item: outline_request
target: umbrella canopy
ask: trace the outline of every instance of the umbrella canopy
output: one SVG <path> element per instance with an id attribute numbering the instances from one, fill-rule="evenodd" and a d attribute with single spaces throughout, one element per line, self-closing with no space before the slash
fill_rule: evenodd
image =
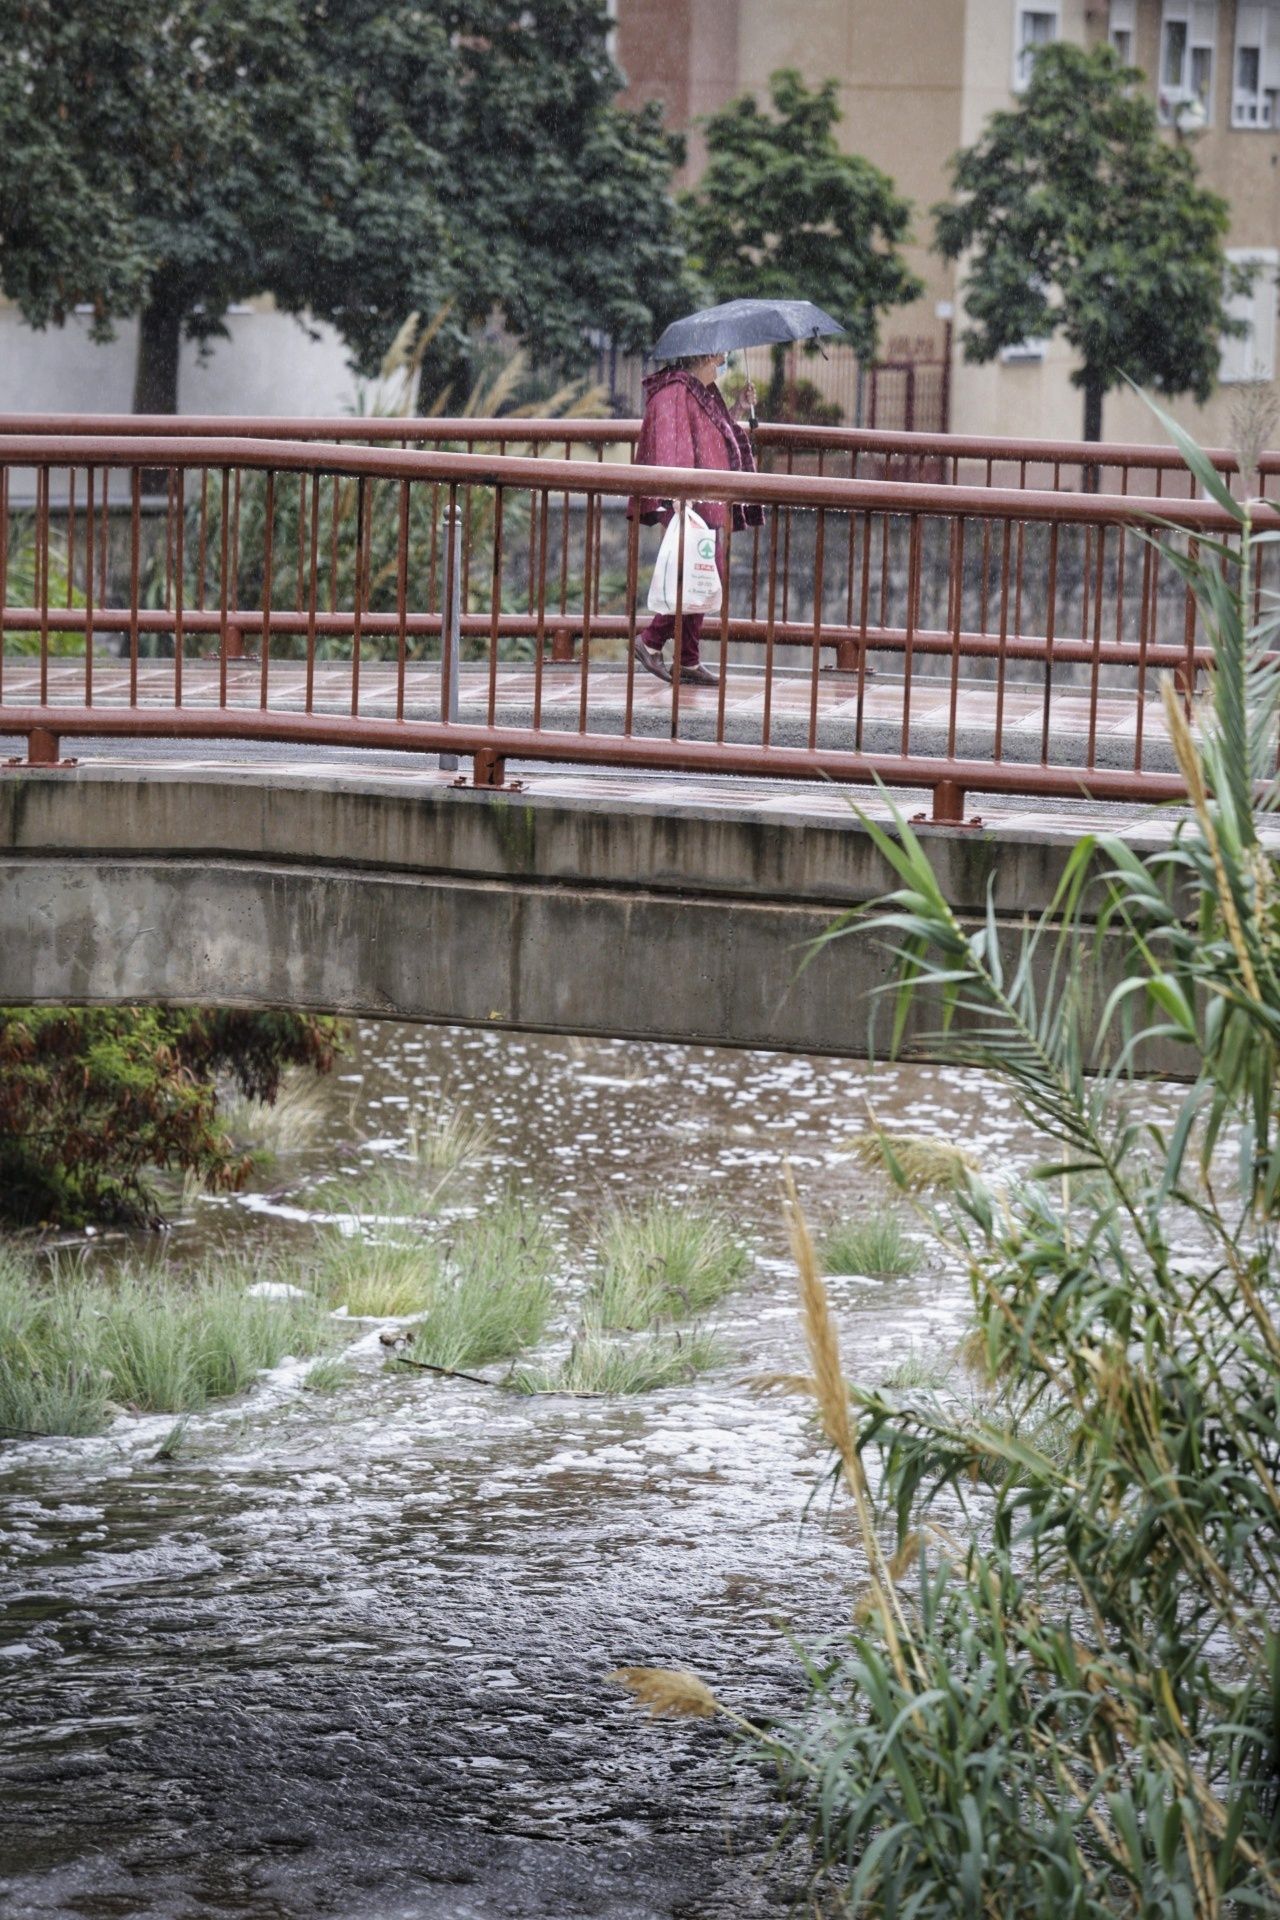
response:
<path id="1" fill-rule="evenodd" d="M 743 299 L 734 300 L 689 315 L 670 323 L 653 349 L 654 357 L 661 360 L 716 353 L 755 346 L 807 340 L 844 333 L 846 329 L 823 310 L 807 300 Z"/>

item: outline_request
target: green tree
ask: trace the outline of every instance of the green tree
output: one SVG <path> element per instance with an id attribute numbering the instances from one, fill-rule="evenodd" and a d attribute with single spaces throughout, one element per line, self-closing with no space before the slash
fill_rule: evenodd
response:
<path id="1" fill-rule="evenodd" d="M 284 1068 L 294 1065 L 329 1071 L 337 1049 L 341 1023 L 331 1019 L 283 1012 L 149 1008 L 104 1009 L 0 1008 L 0 1217 L 26 1224 L 48 1221 L 77 1226 L 91 1220 L 146 1221 L 159 1211 L 147 1175 L 158 1167 L 196 1173 L 213 1189 L 235 1189 L 246 1179 L 252 1161 L 236 1149 L 217 1118 L 217 1080 L 229 1079 L 244 1096 L 274 1101 Z"/>
<path id="2" fill-rule="evenodd" d="M 457 359 L 471 327 L 498 309 L 537 355 L 581 358 L 586 327 L 608 329 L 626 346 L 643 345 L 682 298 L 681 251 L 668 182 L 680 145 L 663 132 L 655 109 L 631 116 L 611 104 L 621 78 L 607 57 L 602 0 L 543 0 L 536 10 L 503 0 L 245 0 L 95 0 L 93 7 L 67 7 L 58 0 L 8 0 L 0 53 L 0 287 L 33 326 L 60 325 L 77 305 L 90 306 L 97 339 L 133 313 L 141 319 L 134 408 L 176 411 L 180 339 L 215 340 L 234 301 L 269 292 L 284 310 L 334 321 L 363 371 L 372 372 L 407 312 L 451 306 L 446 339 Z"/>
<path id="3" fill-rule="evenodd" d="M 721 301 L 739 297 L 809 298 L 829 310 L 845 327 L 860 358 L 874 358 L 880 314 L 924 291 L 898 250 L 910 236 L 911 203 L 897 195 L 892 180 L 864 158 L 841 151 L 835 134 L 841 120 L 834 79 L 811 91 L 796 71 L 783 69 L 769 77 L 770 114 L 750 94 L 730 102 L 704 122 L 709 161 L 696 190 L 681 197 L 692 262 Z M 776 412 L 785 377 L 784 349 L 776 350 L 769 405 Z"/>
<path id="4" fill-rule="evenodd" d="M 1250 278 L 1229 267 L 1223 247 L 1230 216 L 1227 202 L 1200 186 L 1191 153 L 1162 139 L 1153 104 L 1109 46 L 1085 49 L 1057 41 L 1038 53 L 1027 88 L 1015 108 L 992 113 L 979 140 L 951 162 L 955 200 L 935 207 L 936 247 L 949 261 L 968 254 L 963 302 L 971 324 L 962 336 L 967 360 L 988 361 L 1006 347 L 1061 331 L 1079 359 L 1072 381 L 1084 391 L 1084 439 L 1100 439 L 1104 394 L 1126 378 L 1166 393 L 1208 398 L 1216 375 L 1221 334 L 1238 330 L 1227 311 L 1225 298 Z"/>

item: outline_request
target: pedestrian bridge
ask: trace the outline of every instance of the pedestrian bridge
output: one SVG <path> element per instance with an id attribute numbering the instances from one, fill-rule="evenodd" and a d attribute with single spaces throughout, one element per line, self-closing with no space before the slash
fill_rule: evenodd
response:
<path id="1" fill-rule="evenodd" d="M 1088 825 L 1164 836 L 1157 809 L 1183 795 L 1164 737 L 1157 679 L 1170 671 L 1188 695 L 1211 658 L 1193 601 L 1147 533 L 1158 513 L 1182 545 L 1230 530 L 1221 508 L 1187 497 L 1186 475 L 1169 452 L 774 428 L 761 445 L 772 472 L 716 476 L 629 466 L 626 424 L 413 422 L 222 423 L 218 437 L 190 434 L 191 422 L 0 422 L 0 736 L 12 739 L 12 763 L 0 777 L 0 1003 L 169 1001 L 269 1006 L 864 1055 L 870 995 L 890 966 L 873 942 L 850 938 L 805 957 L 834 916 L 877 896 L 889 880 L 850 800 L 884 811 L 879 782 L 922 818 L 943 887 L 960 915 L 983 914 L 989 889 L 1010 936 L 1050 901 L 1071 846 Z M 625 513 L 634 494 L 763 505 L 764 524 L 729 538 L 727 600 L 703 634 L 718 686 L 665 685 L 637 671 L 631 648 L 656 535 Z M 1267 456 L 1263 484 L 1280 488 L 1280 457 Z M 911 1044 L 926 1049 L 924 1008 Z"/>
<path id="2" fill-rule="evenodd" d="M 867 1057 L 874 990 L 892 977 L 891 961 L 873 940 L 855 937 L 828 945 L 805 965 L 811 945 L 838 916 L 876 897 L 889 881 L 883 863 L 841 789 L 528 770 L 522 790 L 459 787 L 450 773 L 390 764 L 375 772 L 325 750 L 214 761 L 197 748 L 152 749 L 145 765 L 102 743 L 74 769 L 13 769 L 0 784 L 0 1004 L 158 1002 L 292 1008 L 481 1026 L 661 1039 Z M 983 915 L 989 885 L 1012 944 L 1028 914 L 1049 903 L 1081 826 L 1107 819 L 1013 805 L 965 831 L 921 825 L 944 888 L 964 917 Z M 921 1009 L 907 1049 L 926 1058 L 933 1012 Z M 883 801 L 862 797 L 882 817 Z"/>

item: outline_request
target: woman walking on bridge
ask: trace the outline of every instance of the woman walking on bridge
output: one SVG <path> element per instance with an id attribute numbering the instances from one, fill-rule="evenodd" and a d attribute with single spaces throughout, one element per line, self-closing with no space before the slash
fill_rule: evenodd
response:
<path id="1" fill-rule="evenodd" d="M 739 418 L 756 407 L 756 391 L 748 380 L 731 413 L 715 381 L 727 363 L 714 353 L 675 359 L 644 381 L 645 410 L 634 458 L 639 465 L 751 472 L 756 469 L 751 441 Z M 677 627 L 675 615 L 656 615 L 635 641 L 635 657 L 646 670 L 669 682 L 672 670 L 662 656 Z M 700 648 L 704 615 L 684 612 L 681 616 L 680 681 L 707 686 L 717 685 L 717 676 L 701 663 Z M 671 501 L 655 497 L 631 500 L 627 511 L 645 524 L 667 524 L 674 514 Z M 706 524 L 717 531 L 717 564 L 724 579 L 724 549 L 718 533 L 725 523 L 726 505 L 710 501 L 693 503 Z M 733 530 L 762 523 L 763 513 L 760 505 L 733 506 Z"/>

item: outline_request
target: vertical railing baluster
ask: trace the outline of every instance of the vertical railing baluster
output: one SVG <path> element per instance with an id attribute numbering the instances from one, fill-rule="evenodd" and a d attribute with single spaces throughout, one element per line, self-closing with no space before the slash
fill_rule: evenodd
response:
<path id="1" fill-rule="evenodd" d="M 731 504 L 726 507 L 724 557 L 723 562 L 719 644 L 716 739 L 719 744 L 724 742 L 726 701 L 729 670 L 730 597 L 732 573 L 732 542 L 734 527 L 734 508 Z"/>
<path id="2" fill-rule="evenodd" d="M 1060 525 L 1055 519 L 1050 525 L 1049 542 L 1049 564 L 1046 606 L 1044 682 L 1042 722 L 1041 765 L 1048 765 L 1051 716 L 1051 707 L 1056 619 L 1057 580 Z"/>
<path id="3" fill-rule="evenodd" d="M 142 470 L 135 466 L 131 471 L 130 558 L 129 703 L 132 708 L 138 704 L 138 667 L 140 647 L 140 579 L 141 553 L 141 500 Z M 226 519 L 224 510 L 224 543 Z"/>
<path id="4" fill-rule="evenodd" d="M 1093 643 L 1090 674 L 1090 696 L 1088 729 L 1086 749 L 1086 768 L 1093 769 L 1096 759 L 1098 709 L 1100 686 L 1101 645 L 1105 565 L 1106 523 L 1100 521 L 1098 529 L 1093 619 Z"/>
<path id="5" fill-rule="evenodd" d="M 951 561 L 953 581 L 951 641 L 951 672 L 947 755 L 953 760 L 956 756 L 957 715 L 959 691 L 959 674 L 962 642 L 963 580 L 965 542 L 965 522 L 962 515 L 957 515 L 952 524 Z"/>
<path id="6" fill-rule="evenodd" d="M 1007 651 L 1009 635 L 1010 577 L 1013 542 L 1011 521 L 1007 517 L 1003 521 L 1000 582 L 1000 611 L 997 662 L 997 678 L 993 749 L 993 759 L 998 762 L 1003 758 L 1003 731 L 1007 668 Z"/>
<path id="7" fill-rule="evenodd" d="M 230 591 L 229 586 L 230 519 L 231 476 L 229 468 L 224 467 L 221 474 L 220 497 L 219 564 L 219 707 L 226 709 L 228 697 L 228 672 Z M 136 569 L 137 539 L 135 530 L 134 550 L 135 584 L 133 598 L 136 607 Z M 135 517 L 137 508 L 137 475 L 135 471 Z"/>
<path id="8" fill-rule="evenodd" d="M 684 581 L 687 520 L 686 501 L 678 500 L 673 504 L 679 517 L 678 533 L 676 605 L 674 618 L 673 655 L 671 665 L 672 700 L 671 705 L 671 739 L 678 739 L 683 646 L 684 614 Z"/>
<path id="9" fill-rule="evenodd" d="M 440 704 L 440 720 L 450 727 L 457 723 L 459 700 L 459 661 L 461 642 L 461 556 L 462 533 L 459 514 L 457 484 L 451 482 L 444 516 L 445 562 L 441 609 L 442 626 Z M 442 770 L 457 770 L 458 755 L 452 752 L 439 754 L 439 765 Z"/>
<path id="10" fill-rule="evenodd" d="M 370 502 L 370 488 L 367 474 L 362 473 L 357 477 L 354 537 L 354 552 L 353 619 L 351 665 L 351 716 L 358 717 L 363 637 L 363 622 L 368 590 L 367 565 L 367 526 Z"/>
<path id="11" fill-rule="evenodd" d="M 909 518 L 907 596 L 905 628 L 903 710 L 900 754 L 907 758 L 910 752 L 910 721 L 915 639 L 918 621 L 918 600 L 920 585 L 920 553 L 922 538 L 922 529 L 919 515 L 913 512 Z"/>
<path id="12" fill-rule="evenodd" d="M 175 707 L 181 708 L 183 699 L 184 634 L 185 594 L 184 571 L 185 547 L 185 468 L 175 467 L 173 475 L 174 527 L 174 607 Z"/>
<path id="13" fill-rule="evenodd" d="M 44 466 L 38 469 L 37 484 L 36 570 L 39 589 L 39 604 L 40 706 L 47 706 L 49 698 L 49 612 L 50 469 Z"/>
<path id="14" fill-rule="evenodd" d="M 535 639 L 534 666 L 534 696 L 532 725 L 535 732 L 541 729 L 541 720 L 546 639 L 547 570 L 549 542 L 549 490 L 543 488 L 538 495 L 537 523 L 538 527 L 538 555 L 536 585 L 531 582 L 531 596 L 536 595 L 537 621 Z"/>
<path id="15" fill-rule="evenodd" d="M 402 478 L 399 485 L 399 513 L 396 582 L 397 644 L 396 720 L 403 723 L 404 717 L 407 660 L 408 570 L 410 522 L 410 481 Z"/>
<path id="16" fill-rule="evenodd" d="M 319 539 L 321 474 L 317 471 L 312 475 L 311 492 L 305 678 L 305 712 L 313 712 L 315 667 L 317 643 L 317 618 L 319 595 Z"/>
<path id="17" fill-rule="evenodd" d="M 814 597 L 808 746 L 811 751 L 816 748 L 819 687 L 820 653 L 822 628 L 826 518 L 826 509 L 819 507 L 816 518 L 814 572 Z"/>
<path id="18" fill-rule="evenodd" d="M 93 702 L 93 666 L 95 555 L 96 551 L 94 511 L 95 507 L 95 474 L 92 466 L 86 466 L 86 544 L 84 634 L 84 705 L 91 708 Z"/>
<path id="19" fill-rule="evenodd" d="M 636 658 L 635 653 L 638 618 L 638 562 L 640 523 L 638 512 L 628 514 L 627 578 L 626 597 L 628 611 L 627 628 L 626 684 L 623 727 L 623 737 L 629 737 L 633 732 Z"/>
<path id="20" fill-rule="evenodd" d="M 273 595 L 275 478 L 274 469 L 268 469 L 265 483 L 263 576 L 261 596 L 261 621 L 259 705 L 262 712 L 268 708 L 272 599 Z"/>
<path id="21" fill-rule="evenodd" d="M 503 531 L 505 490 L 500 484 L 494 487 L 494 515 L 488 677 L 487 725 L 492 729 L 495 725 L 500 622 L 502 601 Z"/>
<path id="22" fill-rule="evenodd" d="M 777 599 L 779 510 L 775 504 L 770 511 L 770 530 L 766 610 L 765 679 L 762 710 L 762 746 L 767 747 L 771 744 L 771 733 Z"/>
<path id="23" fill-rule="evenodd" d="M 590 584 L 593 564 L 593 539 L 599 536 L 593 531 L 602 506 L 602 496 L 587 492 L 585 500 L 581 651 L 578 729 L 579 733 L 587 732 L 591 636 L 592 629 Z"/>
<path id="24" fill-rule="evenodd" d="M 855 725 L 855 751 L 860 753 L 863 749 L 866 683 L 868 671 L 868 635 L 870 580 L 870 562 L 872 538 L 871 524 L 872 516 L 869 508 L 863 515 L 859 625 L 860 640 L 858 660 L 858 680 Z"/>

